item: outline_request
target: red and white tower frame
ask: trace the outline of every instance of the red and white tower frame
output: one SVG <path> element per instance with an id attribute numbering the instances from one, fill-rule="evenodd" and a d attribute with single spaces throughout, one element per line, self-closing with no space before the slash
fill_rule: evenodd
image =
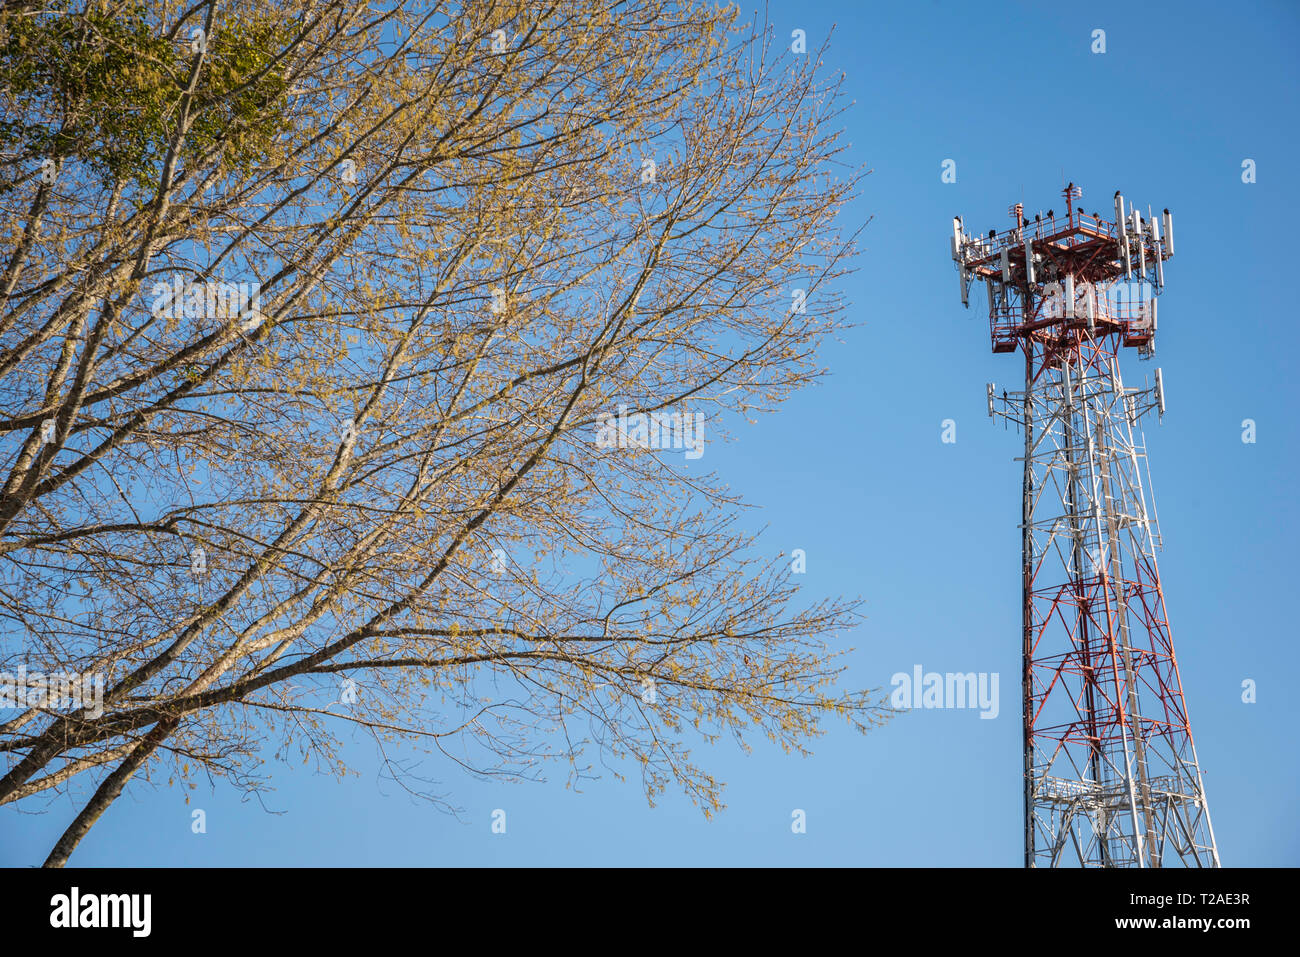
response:
<path id="1" fill-rule="evenodd" d="M 968 305 L 975 279 L 986 284 L 993 352 L 1023 354 L 1026 386 L 1020 393 L 988 389 L 988 412 L 1016 423 L 1025 438 L 1022 513 L 1024 813 L 1025 866 L 1216 866 L 1220 865 L 1157 569 L 1159 538 L 1139 419 L 1153 408 L 1164 413 L 1163 381 L 1158 368 L 1151 388 L 1124 387 L 1118 357 L 1122 347 L 1134 347 L 1144 359 L 1153 355 L 1157 322 L 1156 297 L 1164 285 L 1164 263 L 1174 255 L 1173 224 L 1168 210 L 1159 218 L 1128 208 L 1116 191 L 1113 221 L 1075 206 L 1082 192 L 1071 184 L 1064 191 L 1065 211 L 1026 217 L 1021 205 L 1013 207 L 1014 227 L 981 237 L 965 234 L 960 218 L 954 220 L 952 254 L 959 270 L 963 305 Z"/>

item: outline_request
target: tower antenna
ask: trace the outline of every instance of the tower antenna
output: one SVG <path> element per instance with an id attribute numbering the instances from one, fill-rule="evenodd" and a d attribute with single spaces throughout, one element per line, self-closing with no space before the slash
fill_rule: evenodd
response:
<path id="1" fill-rule="evenodd" d="M 1122 384 L 1119 355 L 1130 347 L 1144 360 L 1153 357 L 1157 327 L 1156 297 L 1163 288 L 1163 263 L 1174 256 L 1171 213 L 1143 222 L 1136 207 L 1126 215 L 1122 196 L 1115 192 L 1115 221 L 1074 208 L 1083 191 L 1070 182 L 1065 186 L 1066 217 L 1025 220 L 1022 202 L 1012 208 L 1016 226 L 975 242 L 955 234 L 952 253 L 961 277 L 963 303 L 974 281 L 987 283 L 992 352 L 1023 356 L 1025 387 L 1018 393 L 987 388 L 988 412 L 1018 426 L 1024 436 L 1021 527 L 1024 861 L 1026 866 L 1218 867 L 1219 860 L 1157 566 L 1160 541 L 1140 420 L 1148 411 L 1164 415 L 1166 394 L 1159 368 L 1151 388 L 1129 388 Z M 1113 298 L 1104 291 L 1116 282 L 1134 277 L 1141 295 Z"/>

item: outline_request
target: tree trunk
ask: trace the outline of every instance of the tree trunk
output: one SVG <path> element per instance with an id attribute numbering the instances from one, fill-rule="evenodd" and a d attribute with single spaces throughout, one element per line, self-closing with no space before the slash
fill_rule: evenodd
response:
<path id="1" fill-rule="evenodd" d="M 51 868 L 63 867 L 72 853 L 89 830 L 120 793 L 125 785 L 137 770 L 176 727 L 178 719 L 167 719 L 156 725 L 118 767 L 104 780 L 91 799 L 57 842 L 42 867 Z"/>

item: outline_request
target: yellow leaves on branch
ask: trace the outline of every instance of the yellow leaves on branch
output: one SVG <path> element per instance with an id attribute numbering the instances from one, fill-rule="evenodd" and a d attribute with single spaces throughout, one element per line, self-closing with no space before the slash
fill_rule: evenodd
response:
<path id="1" fill-rule="evenodd" d="M 24 423 L 42 416 L 69 318 L 93 320 L 99 305 L 64 298 L 83 278 L 142 260 L 152 275 L 193 274 L 214 264 L 273 284 L 258 335 L 223 339 L 218 352 L 196 344 L 203 323 L 124 310 L 105 361 L 91 368 L 72 421 L 125 423 L 115 452 L 59 483 L 14 481 L 37 490 L 22 514 L 20 566 L 128 569 L 96 589 L 107 622 L 140 622 L 141 642 L 124 650 L 121 633 L 66 612 L 68 644 L 90 661 L 107 647 L 131 668 L 156 660 L 154 637 L 203 609 L 220 609 L 146 690 L 163 700 L 210 667 L 215 688 L 237 687 L 250 674 L 277 676 L 263 691 L 305 725 L 311 704 L 291 667 L 344 635 L 369 634 L 347 652 L 358 660 L 437 657 L 452 665 L 418 679 L 391 677 L 384 706 L 363 694 L 360 708 L 415 708 L 430 680 L 448 694 L 448 711 L 403 712 L 414 737 L 460 708 L 531 724 L 540 715 L 591 722 L 628 754 L 651 755 L 652 792 L 674 775 L 707 808 L 718 808 L 712 779 L 684 761 L 669 768 L 646 745 L 644 721 L 631 728 L 605 706 L 628 675 L 661 677 L 677 688 L 640 710 L 667 739 L 688 720 L 698 729 L 755 724 L 785 737 L 806 727 L 808 711 L 847 714 L 850 699 L 812 696 L 829 656 L 819 640 L 853 616 L 843 610 L 807 620 L 788 610 L 789 593 L 768 586 L 724 484 L 647 450 L 594 454 L 590 420 L 625 401 L 722 420 L 803 385 L 818 331 L 789 323 L 770 290 L 808 272 L 796 246 L 803 235 L 829 236 L 845 194 L 818 189 L 817 169 L 830 162 L 807 116 L 781 114 L 775 92 L 763 117 L 743 117 L 746 84 L 779 88 L 807 107 L 785 73 L 724 75 L 705 65 L 735 14 L 706 5 L 685 9 L 579 0 L 558 5 L 526 51 L 516 48 L 540 10 L 522 0 L 507 6 L 465 2 L 463 22 L 415 27 L 414 3 L 405 10 L 410 57 L 385 59 L 392 21 L 336 32 L 326 17 L 283 60 L 296 90 L 278 106 L 287 130 L 250 168 L 221 175 L 211 197 L 190 195 L 199 168 L 184 168 L 165 245 L 151 249 L 134 213 L 103 223 L 105 185 L 80 172 L 62 179 L 49 233 L 35 235 L 21 331 L 43 337 L 22 368 L 29 381 L 5 378 L 7 413 Z M 248 715 L 216 707 L 185 718 L 201 768 L 240 761 L 249 746 Z M 181 587 L 146 564 L 167 543 L 138 516 L 166 515 L 185 536 L 200 530 L 215 573 Z M 153 457 L 129 424 L 140 409 L 169 448 L 146 496 L 106 483 Z M 638 187 L 642 149 L 696 193 Z M 352 416 L 365 432 L 352 462 L 339 459 L 339 420 Z M 506 763 L 519 755 L 484 725 L 466 731 Z M 484 654 L 503 692 L 489 703 L 474 671 Z M 499 28 L 510 38 L 509 71 L 481 40 Z M 509 574 L 493 573 L 487 541 L 511 548 Z M 24 242 L 23 225 L 3 224 L 0 253 Z M 651 258 L 662 216 L 680 220 Z M 340 182 L 339 157 L 356 160 L 356 183 Z M 776 684 L 797 703 L 777 706 L 763 696 Z M 836 310 L 817 298 L 816 318 L 832 329 Z M 648 269 L 636 308 L 619 306 Z M 488 296 L 500 287 L 509 305 L 493 313 Z M 328 744 L 312 741 L 318 760 L 329 764 Z M 760 236 L 742 254 L 735 236 Z M 673 92 L 702 77 L 709 88 Z M 177 400 L 178 381 L 197 386 Z"/>

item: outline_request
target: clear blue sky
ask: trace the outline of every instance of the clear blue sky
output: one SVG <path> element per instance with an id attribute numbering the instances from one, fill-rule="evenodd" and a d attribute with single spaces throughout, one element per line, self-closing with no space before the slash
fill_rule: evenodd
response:
<path id="1" fill-rule="evenodd" d="M 973 232 L 1006 226 L 1006 207 L 1021 199 L 1031 211 L 1059 206 L 1063 177 L 1083 186 L 1085 207 L 1103 209 L 1116 188 L 1138 205 L 1174 210 L 1178 254 L 1167 266 L 1156 361 L 1125 355 L 1130 385 L 1162 366 L 1169 413 L 1146 431 L 1164 544 L 1161 573 L 1221 857 L 1226 865 L 1300 865 L 1297 753 L 1296 472 L 1300 462 L 1295 364 L 1300 342 L 1294 307 L 1300 6 L 1290 3 L 1106 3 L 1088 4 L 773 0 L 772 18 L 781 34 L 804 28 L 811 49 L 836 25 L 826 67 L 846 72 L 854 159 L 873 168 L 852 216 L 874 216 L 849 293 L 859 327 L 823 350 L 833 375 L 703 458 L 756 508 L 749 517 L 769 552 L 806 549 L 808 595 L 863 595 L 867 620 L 855 632 L 852 684 L 884 687 L 898 670 L 1000 672 L 1001 716 L 982 721 L 975 711 L 915 711 L 864 738 L 835 726 L 810 760 L 719 744 L 708 763 L 727 784 L 727 810 L 712 821 L 672 794 L 651 810 L 635 784 L 604 780 L 567 791 L 559 767 L 548 784 L 474 782 L 452 767 L 428 769 L 463 811 L 459 819 L 414 802 L 377 772 L 374 749 L 359 735 L 351 757 L 362 776 L 341 782 L 300 771 L 276 771 L 276 791 L 248 803 L 228 788 L 195 791 L 187 808 L 179 791 L 139 783 L 103 817 L 72 858 L 75 865 L 205 865 L 779 864 L 1019 866 L 1021 859 L 1017 437 L 985 417 L 984 383 L 1013 386 L 1022 368 L 1015 357 L 990 354 L 985 316 L 961 308 L 948 247 L 951 217 L 960 212 Z M 0 864 L 39 863 L 76 810 L 65 798 L 40 817 L 0 811 Z M 191 808 L 207 811 L 207 834 L 190 833 Z M 790 833 L 793 808 L 807 811 L 807 834 Z M 494 808 L 507 810 L 507 834 L 490 832 Z M 957 443 L 939 441 L 945 418 L 957 420 Z M 1242 419 L 1257 421 L 1257 443 L 1241 442 Z M 1257 161 L 1257 183 L 1241 183 L 1243 159 Z M 1245 678 L 1258 682 L 1257 703 L 1240 701 Z M 1092 30 L 1106 30 L 1106 53 L 1090 52 Z M 943 160 L 956 160 L 957 183 L 940 182 Z"/>

